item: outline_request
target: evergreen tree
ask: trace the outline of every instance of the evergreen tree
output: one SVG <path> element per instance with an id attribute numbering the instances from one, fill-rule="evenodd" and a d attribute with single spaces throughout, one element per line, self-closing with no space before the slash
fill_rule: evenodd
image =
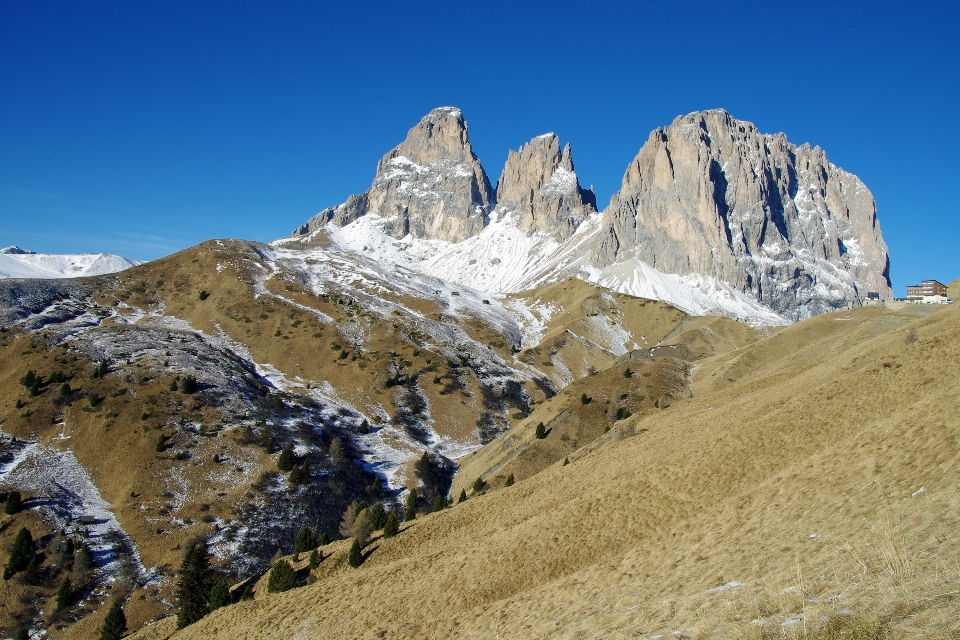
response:
<path id="1" fill-rule="evenodd" d="M 35 373 L 33 370 L 29 370 L 20 380 L 21 385 L 28 389 L 34 385 L 35 379 Z"/>
<path id="2" fill-rule="evenodd" d="M 18 398 L 15 402 L 15 408 L 19 409 L 23 407 L 24 405 L 22 401 Z"/>
<path id="3" fill-rule="evenodd" d="M 317 546 L 310 531 L 307 527 L 302 527 L 295 540 L 293 551 L 296 554 L 313 550 Z"/>
<path id="4" fill-rule="evenodd" d="M 463 502 L 467 500 L 467 496 L 464 488 L 462 490 L 458 500 L 458 504 Z"/>
<path id="5" fill-rule="evenodd" d="M 177 626 L 183 628 L 199 620 L 209 612 L 208 600 L 211 590 L 211 572 L 209 564 L 209 558 L 204 541 L 194 541 L 187 549 L 181 569 L 177 591 L 176 595 L 179 607 Z"/>
<path id="6" fill-rule="evenodd" d="M 508 487 L 513 485 L 515 481 L 514 475 L 512 472 L 507 478 L 505 484 Z"/>
<path id="7" fill-rule="evenodd" d="M 374 531 L 380 530 L 384 527 L 387 517 L 386 511 L 382 503 L 377 502 L 373 507 L 371 511 L 371 523 Z"/>
<path id="8" fill-rule="evenodd" d="M 536 439 L 544 439 L 546 436 L 546 432 L 545 427 L 543 421 L 537 424 L 535 435 Z"/>
<path id="9" fill-rule="evenodd" d="M 188 375 L 181 378 L 178 384 L 178 388 L 180 392 L 188 395 L 196 392 L 198 387 L 196 378 Z"/>
<path id="10" fill-rule="evenodd" d="M 411 489 L 407 497 L 405 507 L 405 522 L 415 521 L 418 498 L 416 489 Z"/>
<path id="11" fill-rule="evenodd" d="M 33 384 L 29 389 L 29 394 L 31 397 L 35 397 L 39 395 L 41 391 L 41 381 L 40 377 L 37 377 Z"/>
<path id="12" fill-rule="evenodd" d="M 119 602 L 115 602 L 110 609 L 105 619 L 101 633 L 100 640 L 119 640 L 127 628 L 125 615 Z"/>
<path id="13" fill-rule="evenodd" d="M 486 482 L 481 479 L 483 478 L 477 478 L 473 485 L 473 490 L 475 494 L 481 492 L 485 490 L 487 486 Z"/>
<path id="14" fill-rule="evenodd" d="M 446 501 L 444 497 L 440 495 L 435 498 L 433 505 L 432 512 L 438 512 L 443 510 L 446 506 Z"/>
<path id="15" fill-rule="evenodd" d="M 624 377 L 629 378 L 633 377 L 634 373 L 629 367 L 624 371 Z"/>
<path id="16" fill-rule="evenodd" d="M 324 546 L 328 545 L 331 540 L 325 530 L 321 534 L 318 540 L 318 546 Z"/>
<path id="17" fill-rule="evenodd" d="M 569 464 L 569 458 L 567 457 L 565 457 L 563 464 L 563 466 L 565 466 Z"/>
<path id="18" fill-rule="evenodd" d="M 360 545 L 357 539 L 354 540 L 350 550 L 348 561 L 351 567 L 357 568 L 361 565 L 363 560 Z"/>
<path id="19" fill-rule="evenodd" d="M 268 581 L 268 591 L 273 593 L 286 591 L 296 587 L 296 572 L 286 559 L 281 559 L 271 569 Z"/>
<path id="20" fill-rule="evenodd" d="M 277 461 L 277 467 L 280 471 L 287 472 L 291 471 L 293 468 L 295 459 L 293 447 L 293 443 L 288 443 L 284 448 L 280 454 Z"/>
<path id="21" fill-rule="evenodd" d="M 20 491 L 14 490 L 8 494 L 4 510 L 5 515 L 14 515 L 20 512 L 22 508 L 22 497 Z"/>
<path id="22" fill-rule="evenodd" d="M 7 580 L 15 574 L 26 569 L 35 556 L 35 545 L 31 534 L 29 530 L 24 527 L 19 530 L 14 542 L 8 562 L 4 571 L 4 579 Z"/>
<path id="23" fill-rule="evenodd" d="M 310 477 L 309 461 L 305 459 L 302 465 L 294 466 L 289 476 L 289 480 L 292 485 L 297 486 L 309 483 Z"/>
<path id="24" fill-rule="evenodd" d="M 39 568 L 41 560 L 39 554 L 34 553 L 30 559 L 28 564 L 24 571 L 22 579 L 25 584 L 33 586 L 38 586 L 40 583 Z"/>
<path id="25" fill-rule="evenodd" d="M 322 559 L 322 557 L 318 549 L 314 548 L 311 553 L 309 560 L 309 569 L 312 571 L 316 569 L 319 565 Z"/>
<path id="26" fill-rule="evenodd" d="M 64 396 L 68 395 L 71 391 L 70 385 L 66 381 L 60 385 L 59 390 L 59 395 Z"/>
<path id="27" fill-rule="evenodd" d="M 209 600 L 209 609 L 211 612 L 219 608 L 227 606 L 230 602 L 230 596 L 228 587 L 226 582 L 221 580 L 222 581 L 217 581 L 211 590 Z"/>
<path id="28" fill-rule="evenodd" d="M 383 538 L 393 538 L 399 531 L 399 520 L 395 512 L 391 511 L 387 516 L 383 529 Z"/>
<path id="29" fill-rule="evenodd" d="M 584 392 L 581 397 L 581 402 L 584 406 L 585 405 L 589 404 L 592 400 L 592 398 L 588 397 Z"/>
<path id="30" fill-rule="evenodd" d="M 254 596 L 252 587 L 249 585 L 247 585 L 244 590 L 241 596 L 240 600 L 243 601 L 249 600 L 253 600 Z"/>
<path id="31" fill-rule="evenodd" d="M 69 605 L 73 595 L 71 582 L 69 577 L 65 577 L 57 591 L 56 596 L 56 607 L 58 611 L 65 608 Z"/>

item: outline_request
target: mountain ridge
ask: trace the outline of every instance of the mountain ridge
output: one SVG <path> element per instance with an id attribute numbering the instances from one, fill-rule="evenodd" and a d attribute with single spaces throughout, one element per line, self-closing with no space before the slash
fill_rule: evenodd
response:
<path id="1" fill-rule="evenodd" d="M 497 225 L 514 228 L 524 237 L 486 248 L 493 266 L 514 259 L 517 269 L 531 277 L 517 278 L 498 269 L 487 269 L 485 275 L 451 264 L 453 271 L 438 273 L 482 290 L 503 294 L 576 276 L 629 294 L 661 298 L 694 313 L 721 313 L 763 324 L 780 324 L 861 302 L 870 290 L 890 299 L 889 255 L 879 227 L 872 195 L 859 179 L 830 163 L 820 148 L 789 143 L 784 134 L 762 134 L 750 123 L 738 120 L 722 109 L 687 114 L 652 132 L 624 174 L 621 187 L 602 212 L 597 212 L 595 197 L 577 183 L 569 143 L 561 151 L 555 134 L 543 134 L 509 153 L 495 193 L 475 189 L 486 177 L 470 146 L 466 124 L 459 109 L 443 108 L 429 112 L 398 146 L 381 160 L 371 189 L 323 212 L 297 228 L 286 242 L 301 240 L 329 225 L 345 228 L 372 214 L 372 225 L 396 241 L 392 253 L 421 254 L 406 264 L 436 273 L 437 241 L 449 243 L 442 251 L 449 255 Z M 461 168 L 459 183 L 438 169 L 402 171 L 391 168 L 403 149 L 425 154 L 437 166 L 437 149 L 446 149 Z M 425 133 L 434 121 L 445 122 L 454 117 L 453 144 L 431 146 Z M 400 207 L 383 183 L 390 183 L 393 190 L 423 197 L 407 197 Z M 441 185 L 452 197 L 436 208 L 436 185 Z M 457 213 L 444 227 L 443 216 L 452 209 Z M 689 297 L 700 296 L 701 303 L 690 304 Z M 419 242 L 435 246 L 410 249 Z"/>

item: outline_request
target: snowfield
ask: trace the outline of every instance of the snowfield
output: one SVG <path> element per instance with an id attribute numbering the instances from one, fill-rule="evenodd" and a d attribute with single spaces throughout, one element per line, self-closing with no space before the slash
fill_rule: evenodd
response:
<path id="1" fill-rule="evenodd" d="M 14 246 L 0 250 L 0 278 L 71 278 L 109 274 L 125 270 L 142 262 L 115 255 L 103 253 L 79 254 L 42 254 L 26 251 Z"/>

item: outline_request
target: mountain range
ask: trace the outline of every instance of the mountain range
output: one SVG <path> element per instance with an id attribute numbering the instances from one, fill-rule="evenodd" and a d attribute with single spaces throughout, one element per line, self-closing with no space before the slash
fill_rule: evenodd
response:
<path id="1" fill-rule="evenodd" d="M 0 278 L 72 278 L 99 275 L 117 272 L 142 263 L 142 261 L 132 260 L 120 256 L 103 253 L 77 254 L 42 254 L 15 246 L 0 249 Z"/>
<path id="2" fill-rule="evenodd" d="M 595 195 L 579 185 L 569 143 L 562 148 L 556 134 L 540 135 L 510 154 L 494 187 L 472 149 L 464 116 L 456 107 L 431 110 L 378 164 L 372 187 L 338 206 L 325 209 L 295 230 L 289 243 L 311 244 L 319 233 L 340 248 L 356 251 L 380 262 L 399 264 L 483 291 L 509 294 L 574 276 L 631 295 L 664 300 L 694 314 L 719 313 L 761 324 L 780 324 L 862 302 L 870 291 L 885 299 L 892 298 L 889 255 L 881 233 L 872 194 L 857 177 L 833 165 L 819 147 L 791 144 L 783 134 L 761 134 L 753 124 L 735 119 L 723 110 L 696 111 L 652 132 L 624 174 L 621 187 L 603 211 L 598 211 Z"/>

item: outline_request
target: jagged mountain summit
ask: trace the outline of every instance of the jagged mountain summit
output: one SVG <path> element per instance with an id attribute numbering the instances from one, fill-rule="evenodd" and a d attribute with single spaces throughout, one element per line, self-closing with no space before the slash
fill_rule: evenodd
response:
<path id="1" fill-rule="evenodd" d="M 121 271 L 141 263 L 121 256 L 103 253 L 79 254 L 42 254 L 13 245 L 0 250 L 0 278 L 72 278 L 108 274 Z"/>
<path id="2" fill-rule="evenodd" d="M 319 232 L 340 249 L 356 251 L 382 262 L 395 263 L 490 293 L 513 293 L 573 276 L 633 295 L 664 300 L 694 314 L 719 313 L 760 324 L 780 324 L 858 302 L 871 290 L 890 298 L 889 255 L 880 231 L 873 195 L 857 177 L 831 164 L 819 147 L 789 144 L 784 134 L 760 134 L 753 124 L 735 119 L 722 109 L 693 113 L 653 132 L 625 173 L 621 189 L 602 213 L 597 212 L 594 194 L 578 185 L 569 144 L 562 149 L 555 134 L 539 136 L 509 155 L 494 193 L 471 147 L 461 111 L 446 106 L 429 113 L 379 164 L 372 188 L 341 205 L 321 212 L 279 244 L 311 243 Z"/>

